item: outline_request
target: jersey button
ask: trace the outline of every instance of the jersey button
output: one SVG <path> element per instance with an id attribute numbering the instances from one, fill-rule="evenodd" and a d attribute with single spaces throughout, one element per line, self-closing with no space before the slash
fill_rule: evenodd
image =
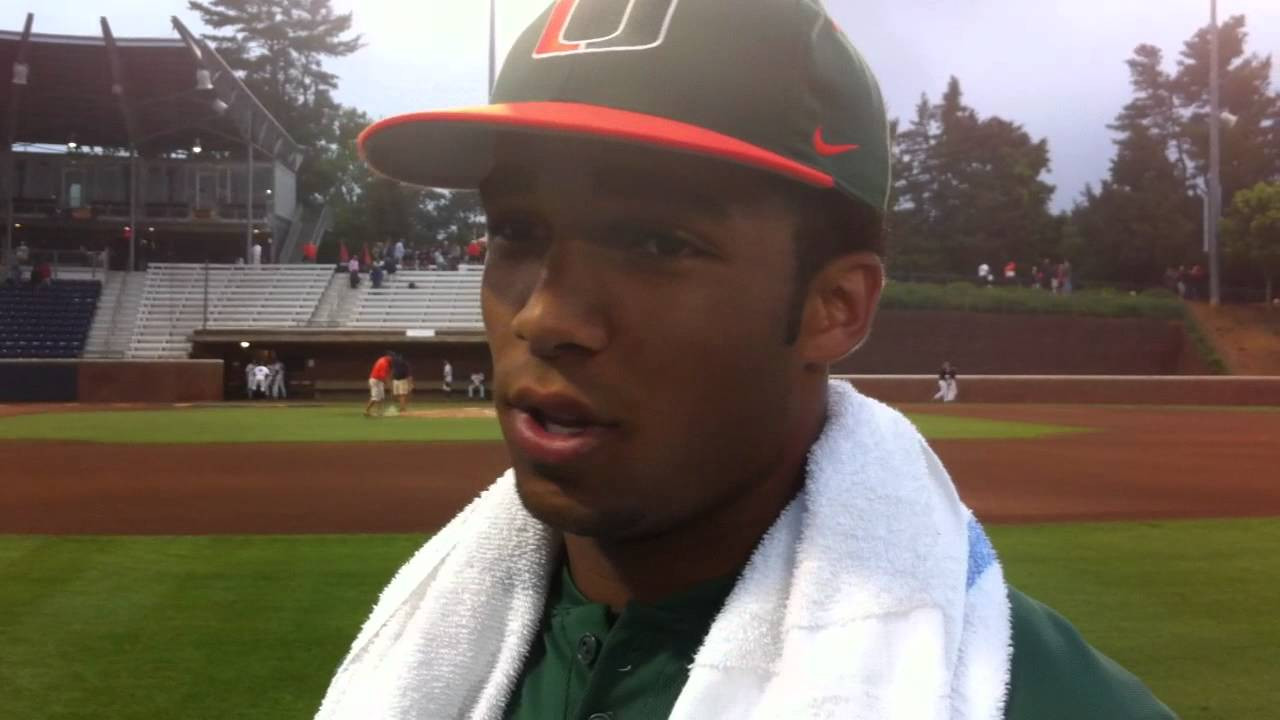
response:
<path id="1" fill-rule="evenodd" d="M 578 639 L 576 656 L 585 666 L 591 666 L 598 654 L 600 642 L 597 637 L 587 632 Z"/>

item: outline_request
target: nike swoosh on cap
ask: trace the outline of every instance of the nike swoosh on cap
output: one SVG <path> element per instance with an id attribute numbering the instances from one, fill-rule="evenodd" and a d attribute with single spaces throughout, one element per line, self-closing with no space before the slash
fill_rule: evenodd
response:
<path id="1" fill-rule="evenodd" d="M 857 150 L 861 147 L 856 144 L 830 144 L 822 137 L 823 130 L 820 125 L 814 132 L 813 141 L 813 145 L 816 152 L 823 157 L 830 157 Z"/>

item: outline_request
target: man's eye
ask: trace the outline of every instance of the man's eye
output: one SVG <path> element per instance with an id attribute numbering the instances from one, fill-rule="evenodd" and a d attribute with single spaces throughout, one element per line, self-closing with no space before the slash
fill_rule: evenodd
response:
<path id="1" fill-rule="evenodd" d="M 675 233 L 652 230 L 636 230 L 623 234 L 623 244 L 628 250 L 642 254 L 665 258 L 673 258 L 694 255 L 698 253 L 698 249 L 694 244 Z"/>

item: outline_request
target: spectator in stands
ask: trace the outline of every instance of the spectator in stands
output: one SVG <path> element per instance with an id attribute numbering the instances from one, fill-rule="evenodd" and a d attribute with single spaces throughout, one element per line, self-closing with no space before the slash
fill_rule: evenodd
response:
<path id="1" fill-rule="evenodd" d="M 30 279 L 32 286 L 47 286 L 52 284 L 52 269 L 47 259 L 39 258 L 36 262 L 32 269 Z"/>
<path id="2" fill-rule="evenodd" d="M 470 376 L 471 384 L 468 388 L 468 398 L 474 398 L 473 393 L 477 391 L 480 399 L 484 401 L 486 389 L 484 384 L 485 378 L 485 373 L 477 371 Z"/>
<path id="3" fill-rule="evenodd" d="M 251 253 L 250 264 L 255 265 L 260 265 L 262 261 L 262 256 L 263 248 L 260 242 L 253 242 L 251 249 Z"/>
<path id="4" fill-rule="evenodd" d="M 442 389 L 447 394 L 451 394 L 451 385 L 453 381 L 453 368 L 449 361 L 446 359 L 443 365 L 443 378 Z"/>
<path id="5" fill-rule="evenodd" d="M 1184 299 L 1187 297 L 1187 286 L 1188 274 L 1185 266 L 1179 266 L 1176 272 L 1176 278 L 1175 285 L 1177 294 Z"/>
<path id="6" fill-rule="evenodd" d="M 313 241 L 309 240 L 303 245 L 302 252 L 304 262 L 311 263 L 316 263 L 318 254 L 318 247 Z"/>
<path id="7" fill-rule="evenodd" d="M 984 262 L 978 266 L 977 281 L 980 286 L 985 286 L 989 287 L 993 284 L 994 280 L 991 270 L 990 265 Z"/>
<path id="8" fill-rule="evenodd" d="M 483 249 L 478 239 L 474 239 L 468 244 L 466 252 L 468 264 L 480 264 L 482 261 Z"/>
<path id="9" fill-rule="evenodd" d="M 413 390 L 412 367 L 402 353 L 394 353 L 392 357 L 392 380 L 393 394 L 401 413 L 407 412 L 409 400 Z"/>
<path id="10" fill-rule="evenodd" d="M 1165 289 L 1169 290 L 1170 292 L 1177 293 L 1177 287 L 1178 271 L 1172 266 L 1168 266 L 1163 277 L 1163 282 Z"/>
<path id="11" fill-rule="evenodd" d="M 1204 286 L 1206 278 L 1206 274 L 1204 269 L 1201 265 L 1197 264 L 1192 267 L 1188 274 L 1187 289 L 1190 299 L 1197 300 L 1207 295 Z"/>
<path id="12" fill-rule="evenodd" d="M 1062 295 L 1071 295 L 1073 291 L 1072 269 L 1070 261 L 1064 258 L 1058 269 L 1059 281 L 1059 290 Z"/>
<path id="13" fill-rule="evenodd" d="M 396 265 L 403 265 L 404 259 L 406 255 L 406 247 L 403 238 L 398 239 L 393 248 L 392 254 Z"/>
<path id="14" fill-rule="evenodd" d="M 360 284 L 360 263 L 358 257 L 353 255 L 349 260 L 347 266 L 349 275 L 350 285 L 352 289 L 358 288 Z"/>
<path id="15" fill-rule="evenodd" d="M 14 252 L 16 259 L 19 264 L 25 264 L 29 261 L 30 253 L 30 249 L 25 241 L 20 241 Z"/>
<path id="16" fill-rule="evenodd" d="M 6 284 L 14 286 L 21 285 L 22 281 L 22 267 L 15 261 L 9 266 L 9 275 L 6 281 Z"/>
<path id="17" fill-rule="evenodd" d="M 1014 260 L 1010 260 L 1006 264 L 1003 269 L 1004 283 L 1007 285 L 1017 285 L 1017 265 Z"/>
<path id="18" fill-rule="evenodd" d="M 370 398 L 364 411 L 365 417 L 375 417 L 374 408 L 377 407 L 376 416 L 381 416 L 383 412 L 382 404 L 385 400 L 386 383 L 390 382 L 392 373 L 391 358 L 392 353 L 390 351 L 380 357 L 373 365 L 369 378 Z"/>
<path id="19" fill-rule="evenodd" d="M 286 376 L 286 370 L 285 366 L 278 356 L 273 355 L 274 361 L 270 368 L 270 396 L 274 399 L 283 399 L 287 398 Z"/>
<path id="20" fill-rule="evenodd" d="M 382 286 L 385 270 L 384 269 L 384 264 L 382 260 L 379 260 L 374 263 L 370 273 L 371 287 L 374 289 L 380 289 Z"/>

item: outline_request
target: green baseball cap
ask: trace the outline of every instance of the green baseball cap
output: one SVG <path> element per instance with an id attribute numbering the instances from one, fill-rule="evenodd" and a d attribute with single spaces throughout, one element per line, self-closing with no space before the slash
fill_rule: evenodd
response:
<path id="1" fill-rule="evenodd" d="M 476 188 L 492 168 L 495 139 L 506 132 L 591 138 L 713 158 L 768 171 L 817 188 L 833 189 L 883 211 L 890 188 L 890 131 L 879 86 L 866 63 L 817 0 L 556 0 L 520 37 L 509 54 L 488 106 L 412 113 L 388 118 L 368 127 L 359 138 L 360 152 L 375 172 L 406 183 L 445 188 Z"/>

